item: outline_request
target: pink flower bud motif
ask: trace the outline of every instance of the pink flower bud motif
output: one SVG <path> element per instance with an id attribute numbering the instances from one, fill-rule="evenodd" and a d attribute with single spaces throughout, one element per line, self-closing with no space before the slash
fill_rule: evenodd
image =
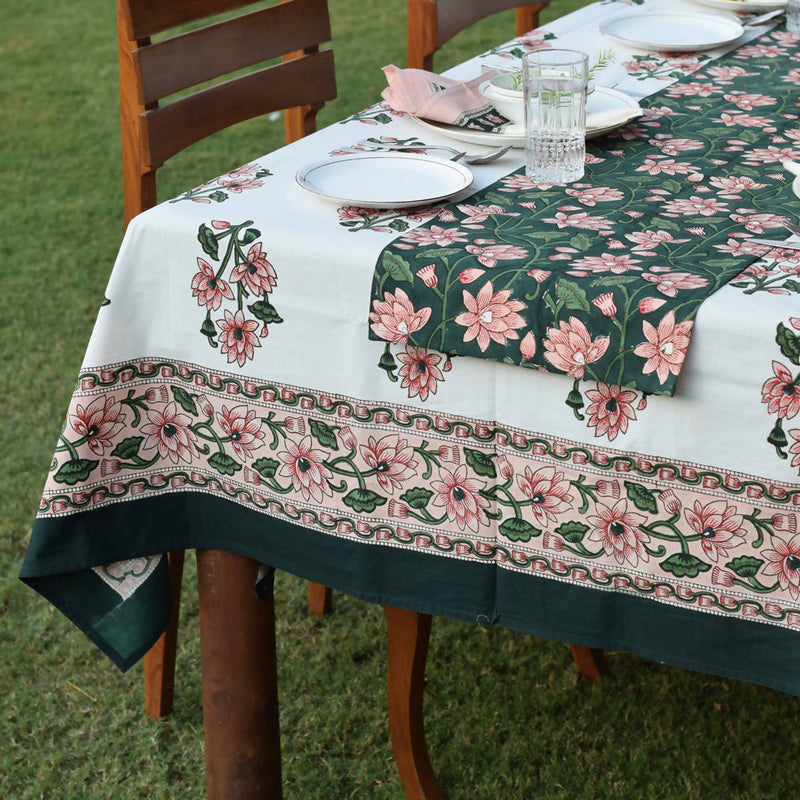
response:
<path id="1" fill-rule="evenodd" d="M 101 476 L 105 477 L 119 473 L 121 469 L 121 461 L 118 459 L 111 459 L 103 458 L 100 465 Z"/>
<path id="2" fill-rule="evenodd" d="M 797 531 L 797 516 L 793 514 L 774 514 L 771 519 L 772 524 L 775 530 L 783 533 L 787 533 L 791 536 L 795 535 Z"/>
<path id="3" fill-rule="evenodd" d="M 220 230 L 224 230 L 230 227 L 230 223 L 226 221 L 216 220 L 212 220 L 211 224 L 214 229 Z"/>
<path id="4" fill-rule="evenodd" d="M 355 434 L 350 426 L 344 425 L 337 431 L 337 435 L 344 447 L 348 450 L 352 450 L 356 448 L 357 444 L 357 440 Z"/>
<path id="5" fill-rule="evenodd" d="M 603 315 L 610 318 L 615 316 L 617 312 L 617 308 L 613 298 L 613 292 L 609 292 L 601 295 L 592 300 L 592 304 L 600 310 Z"/>
<path id="6" fill-rule="evenodd" d="M 627 246 L 618 239 L 610 239 L 606 244 L 609 249 L 623 249 Z"/>
<path id="7" fill-rule="evenodd" d="M 798 330 L 800 330 L 800 317 L 790 317 L 789 320 L 788 320 L 791 326 Z"/>
<path id="8" fill-rule="evenodd" d="M 621 493 L 619 481 L 615 480 L 598 479 L 596 486 L 596 491 L 599 497 L 611 497 L 618 499 Z"/>
<path id="9" fill-rule="evenodd" d="M 460 463 L 460 448 L 456 446 L 443 444 L 439 447 L 438 452 L 439 456 L 443 462 L 455 464 Z"/>
<path id="10" fill-rule="evenodd" d="M 682 508 L 682 502 L 671 488 L 661 493 L 659 499 L 668 513 L 673 514 L 680 512 Z"/>
<path id="11" fill-rule="evenodd" d="M 469 268 L 460 272 L 458 278 L 462 284 L 468 284 L 473 282 L 485 274 L 485 270 L 477 268 Z"/>
<path id="12" fill-rule="evenodd" d="M 705 228 L 702 226 L 692 226 L 694 227 L 689 227 L 685 230 L 689 233 L 696 236 L 705 236 Z"/>
<path id="13" fill-rule="evenodd" d="M 169 401 L 169 393 L 167 387 L 163 384 L 158 386 L 148 388 L 145 392 L 145 397 L 149 403 L 165 403 Z"/>
<path id="14" fill-rule="evenodd" d="M 417 270 L 416 273 L 428 288 L 435 288 L 438 284 L 438 277 L 435 271 L 435 264 L 429 264 Z"/>
<path id="15" fill-rule="evenodd" d="M 643 392 L 642 396 L 637 405 L 637 410 L 642 411 L 646 409 L 647 405 L 647 394 Z"/>
<path id="16" fill-rule="evenodd" d="M 526 272 L 527 275 L 532 278 L 538 283 L 542 282 L 552 274 L 552 272 L 548 270 L 536 269 L 534 268 Z"/>
<path id="17" fill-rule="evenodd" d="M 197 396 L 197 405 L 202 414 L 208 417 L 212 416 L 214 412 L 214 408 L 212 404 L 206 395 L 201 394 Z"/>
<path id="18" fill-rule="evenodd" d="M 390 517 L 404 519 L 408 517 L 408 506 L 394 499 L 390 499 L 388 506 L 388 513 Z"/>
<path id="19" fill-rule="evenodd" d="M 719 586 L 728 587 L 733 586 L 735 577 L 732 573 L 715 566 L 712 570 L 711 576 L 712 584 Z"/>
<path id="20" fill-rule="evenodd" d="M 524 359 L 530 359 L 535 355 L 537 348 L 536 339 L 532 331 L 529 331 L 522 339 L 519 346 L 520 352 Z"/>
<path id="21" fill-rule="evenodd" d="M 451 356 L 447 356 L 446 360 L 442 368 L 443 372 L 447 372 L 451 371 L 452 367 L 452 361 L 450 357 Z"/>
<path id="22" fill-rule="evenodd" d="M 440 221 L 447 222 L 453 222 L 457 220 L 456 216 L 452 210 L 446 208 L 439 212 L 438 217 Z"/>
<path id="23" fill-rule="evenodd" d="M 657 310 L 667 302 L 665 299 L 661 298 L 648 297 L 641 300 L 638 305 L 640 313 L 645 314 L 651 313 Z"/>
<path id="24" fill-rule="evenodd" d="M 514 470 L 513 466 L 506 456 L 502 453 L 497 456 L 495 464 L 498 473 L 501 478 L 505 480 L 513 476 L 514 474 Z"/>
<path id="25" fill-rule="evenodd" d="M 556 551 L 563 551 L 563 539 L 548 532 L 545 532 L 543 539 L 543 547 L 546 549 Z"/>
<path id="26" fill-rule="evenodd" d="M 517 203 L 518 205 L 529 210 L 534 210 L 537 206 L 536 201 L 525 201 Z"/>
<path id="27" fill-rule="evenodd" d="M 300 434 L 301 435 L 305 434 L 306 427 L 304 418 L 299 416 L 287 416 L 284 421 L 285 427 L 288 432 Z"/>

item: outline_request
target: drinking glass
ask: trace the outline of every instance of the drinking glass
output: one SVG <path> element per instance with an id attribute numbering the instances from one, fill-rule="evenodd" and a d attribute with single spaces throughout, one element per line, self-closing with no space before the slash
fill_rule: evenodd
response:
<path id="1" fill-rule="evenodd" d="M 526 141 L 526 175 L 537 183 L 570 183 L 578 180 L 584 175 L 587 88 L 589 68 L 588 54 L 577 50 L 549 49 L 526 54 L 522 59 Z"/>
<path id="2" fill-rule="evenodd" d="M 800 0 L 788 0 L 786 10 L 786 23 L 787 31 L 795 33 L 800 33 Z"/>

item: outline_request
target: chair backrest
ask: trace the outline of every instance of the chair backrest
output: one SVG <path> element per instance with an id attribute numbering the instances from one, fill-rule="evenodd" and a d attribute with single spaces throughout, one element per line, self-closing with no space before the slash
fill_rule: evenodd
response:
<path id="1" fill-rule="evenodd" d="M 431 71 L 433 67 L 433 55 L 445 43 L 477 21 L 501 11 L 516 8 L 516 35 L 521 35 L 539 26 L 538 14 L 551 0 L 542 0 L 536 3 L 522 3 L 518 0 L 408 0 L 407 43 L 407 67 Z"/>
<path id="2" fill-rule="evenodd" d="M 283 0 L 277 5 L 254 8 L 241 14 L 151 42 L 151 37 L 191 23 L 251 5 L 255 0 L 118 0 L 118 34 L 125 222 L 156 203 L 155 171 L 168 159 L 190 145 L 236 123 L 274 111 L 286 110 L 286 141 L 293 141 L 315 129 L 315 116 L 323 103 L 337 96 L 332 52 L 319 50 L 319 45 L 332 37 L 327 0 Z M 195 87 L 252 66 L 252 70 L 212 86 Z M 254 67 L 281 56 L 282 62 L 265 67 Z M 186 90 L 194 90 L 162 103 L 163 99 Z"/>

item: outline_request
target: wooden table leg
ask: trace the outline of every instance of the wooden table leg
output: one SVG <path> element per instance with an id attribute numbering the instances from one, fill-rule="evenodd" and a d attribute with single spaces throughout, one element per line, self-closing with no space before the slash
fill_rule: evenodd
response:
<path id="1" fill-rule="evenodd" d="M 444 800 L 428 756 L 424 733 L 423 706 L 424 677 L 431 620 L 429 615 L 392 607 L 383 606 L 387 622 L 388 650 L 387 687 L 389 724 L 396 765 L 408 800 Z"/>
<path id="2" fill-rule="evenodd" d="M 147 715 L 155 719 L 170 715 L 173 706 L 175 670 L 182 578 L 184 562 L 184 551 L 178 551 L 167 554 L 172 601 L 171 615 L 165 631 L 144 657 L 144 674 L 145 708 Z"/>
<path id="3" fill-rule="evenodd" d="M 325 616 L 330 612 L 332 604 L 332 589 L 321 584 L 309 581 L 307 585 L 308 607 L 309 614 L 316 616 Z"/>
<path id="4" fill-rule="evenodd" d="M 201 645 L 204 725 L 205 729 L 207 800 L 281 800 L 281 771 L 274 619 L 274 609 L 271 586 L 260 586 L 261 597 L 256 595 L 254 588 L 259 569 L 259 563 L 245 557 L 215 550 L 197 550 Z"/>
<path id="5" fill-rule="evenodd" d="M 593 682 L 609 672 L 609 668 L 602 649 L 592 648 L 581 646 L 569 645 L 571 653 L 580 674 Z"/>

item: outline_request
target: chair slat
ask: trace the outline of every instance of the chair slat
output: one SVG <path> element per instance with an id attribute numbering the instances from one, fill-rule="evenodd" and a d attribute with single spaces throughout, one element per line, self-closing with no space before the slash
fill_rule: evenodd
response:
<path id="1" fill-rule="evenodd" d="M 436 0 L 438 21 L 437 30 L 437 49 L 443 44 L 451 39 L 458 33 L 487 16 L 487 5 L 486 0 Z M 519 6 L 521 0 L 493 0 L 490 4 L 492 14 Z"/>
<path id="2" fill-rule="evenodd" d="M 293 0 L 293 2 L 265 8 L 159 42 L 137 50 L 135 55 L 139 60 L 142 78 L 142 94 L 139 98 L 140 103 L 146 104 L 224 74 L 265 61 L 288 52 L 312 47 L 331 38 L 330 21 L 325 0 Z"/>
<path id="3" fill-rule="evenodd" d="M 183 0 L 179 2 L 168 2 L 164 0 L 121 0 L 128 9 L 128 39 L 138 39 L 153 35 L 191 22 L 253 4 L 255 0 Z"/>
<path id="4" fill-rule="evenodd" d="M 336 98 L 336 88 L 333 70 L 333 55 L 331 51 L 321 51 L 262 69 L 208 88 L 141 114 L 141 123 L 149 128 L 149 137 L 143 137 L 143 142 L 149 141 L 150 145 L 143 154 L 144 164 L 156 169 L 166 160 L 189 145 L 223 129 L 234 123 L 303 103 L 313 106 Z"/>

